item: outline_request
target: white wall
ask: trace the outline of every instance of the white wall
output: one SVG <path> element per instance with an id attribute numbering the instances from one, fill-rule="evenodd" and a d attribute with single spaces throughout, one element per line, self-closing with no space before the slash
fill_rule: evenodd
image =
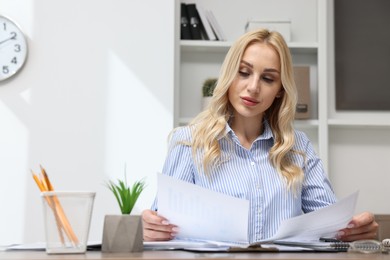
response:
<path id="1" fill-rule="evenodd" d="M 30 169 L 38 172 L 40 163 L 45 167 L 56 190 L 88 190 L 97 191 L 90 234 L 91 241 L 101 239 L 104 215 L 120 213 L 113 195 L 102 183 L 110 178 L 123 178 L 125 162 L 127 165 L 127 175 L 129 184 L 145 176 L 148 185 L 136 206 L 135 213 L 149 207 L 154 198 L 156 190 L 155 173 L 161 170 L 166 151 L 166 138 L 173 125 L 174 11 L 174 1 L 143 0 L 56 0 L 0 0 L 0 13 L 15 20 L 27 35 L 29 47 L 28 61 L 21 73 L 11 80 L 0 84 L 0 177 L 0 244 L 43 241 L 43 226 L 41 202 L 38 189 L 31 176 Z"/>

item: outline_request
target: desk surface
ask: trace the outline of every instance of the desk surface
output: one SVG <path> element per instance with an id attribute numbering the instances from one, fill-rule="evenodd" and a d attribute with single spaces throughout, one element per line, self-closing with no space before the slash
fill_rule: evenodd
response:
<path id="1" fill-rule="evenodd" d="M 281 260 L 293 259 L 312 260 L 342 260 L 346 259 L 351 260 L 358 260 L 365 259 L 380 260 L 385 259 L 390 260 L 390 254 L 369 254 L 347 253 L 278 253 L 274 252 L 270 253 L 261 252 L 257 253 L 196 253 L 181 251 L 146 251 L 141 253 L 123 254 L 104 254 L 100 252 L 88 252 L 85 254 L 57 255 L 49 255 L 42 251 L 6 251 L 4 252 L 0 252 L 0 260 L 54 260 L 58 259 L 65 260 L 77 260 L 81 259 L 96 260 L 104 259 L 108 260 L 133 259 L 211 259 L 267 259 L 272 260 L 276 259 Z"/>

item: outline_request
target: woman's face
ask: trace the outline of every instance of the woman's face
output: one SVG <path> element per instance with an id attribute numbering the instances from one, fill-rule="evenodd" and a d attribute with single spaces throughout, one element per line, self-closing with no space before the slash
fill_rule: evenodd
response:
<path id="1" fill-rule="evenodd" d="M 281 67 L 279 57 L 276 51 L 271 47 L 263 43 L 253 43 L 246 48 L 241 61 L 238 72 L 228 91 L 229 100 L 234 109 L 234 116 L 236 117 L 252 118 L 258 120 L 262 119 L 265 111 L 271 106 L 275 98 L 280 96 L 282 94 L 281 73 Z"/>

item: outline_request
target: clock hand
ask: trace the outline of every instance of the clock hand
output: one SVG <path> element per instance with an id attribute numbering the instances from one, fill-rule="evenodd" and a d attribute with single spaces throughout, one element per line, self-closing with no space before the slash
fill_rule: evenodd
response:
<path id="1" fill-rule="evenodd" d="M 14 37 L 12 36 L 8 38 L 1 41 L 0 44 L 0 45 L 8 41 L 9 40 L 10 40 Z"/>

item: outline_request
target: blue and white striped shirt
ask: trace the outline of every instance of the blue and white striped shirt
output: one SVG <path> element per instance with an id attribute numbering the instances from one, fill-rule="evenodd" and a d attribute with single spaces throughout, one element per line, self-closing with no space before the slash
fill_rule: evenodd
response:
<path id="1" fill-rule="evenodd" d="M 248 241 L 251 243 L 271 237 L 277 230 L 282 220 L 297 216 L 318 209 L 336 202 L 336 198 L 329 181 L 325 175 L 321 161 L 316 154 L 308 138 L 304 133 L 299 131 L 295 131 L 295 150 L 304 152 L 306 156 L 306 165 L 301 155 L 294 155 L 295 162 L 302 167 L 304 174 L 304 179 L 299 191 L 295 193 L 286 187 L 286 182 L 271 164 L 269 158 L 269 151 L 274 142 L 272 131 L 267 121 L 264 121 L 264 133 L 256 139 L 249 150 L 243 147 L 232 129 L 227 124 L 226 131 L 228 140 L 224 138 L 219 140 L 223 158 L 227 159 L 220 165 L 212 170 L 208 176 L 199 170 L 193 159 L 191 147 L 177 143 L 191 140 L 190 126 L 183 127 L 174 132 L 171 140 L 169 152 L 164 165 L 162 173 L 219 192 L 239 198 L 250 200 L 250 206 L 248 232 Z M 151 208 L 157 211 L 157 200 Z"/>

